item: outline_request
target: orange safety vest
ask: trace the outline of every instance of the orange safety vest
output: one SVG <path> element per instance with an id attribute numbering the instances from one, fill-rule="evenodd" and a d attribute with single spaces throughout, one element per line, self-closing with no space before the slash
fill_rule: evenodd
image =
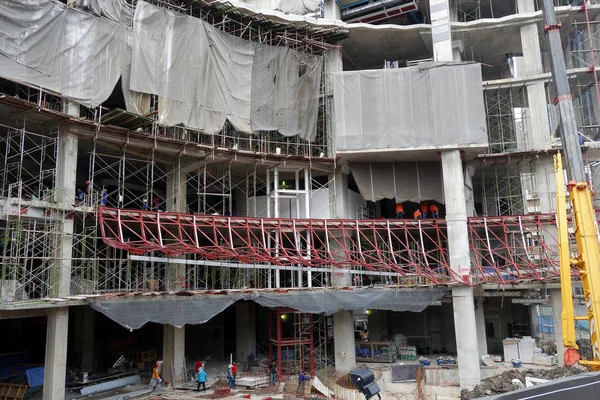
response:
<path id="1" fill-rule="evenodd" d="M 421 212 L 418 210 L 416 210 L 413 215 L 414 219 L 418 219 L 421 215 Z"/>
<path id="2" fill-rule="evenodd" d="M 421 211 L 425 213 L 428 211 L 428 205 L 425 203 L 421 205 Z"/>
<path id="3" fill-rule="evenodd" d="M 434 213 L 439 211 L 439 208 L 434 204 L 433 203 L 430 207 L 430 209 L 433 213 L 434 211 Z"/>
<path id="4" fill-rule="evenodd" d="M 396 211 L 397 213 L 401 212 L 404 212 L 404 209 L 402 204 L 401 203 L 397 203 L 396 206 Z"/>

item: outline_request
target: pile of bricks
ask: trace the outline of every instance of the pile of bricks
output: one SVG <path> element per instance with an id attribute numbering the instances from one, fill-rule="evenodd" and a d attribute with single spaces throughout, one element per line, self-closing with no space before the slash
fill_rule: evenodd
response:
<path id="1" fill-rule="evenodd" d="M 218 388 L 214 389 L 214 393 L 211 396 L 212 399 L 227 397 L 230 395 L 231 389 L 228 387 L 224 387 L 226 388 Z"/>

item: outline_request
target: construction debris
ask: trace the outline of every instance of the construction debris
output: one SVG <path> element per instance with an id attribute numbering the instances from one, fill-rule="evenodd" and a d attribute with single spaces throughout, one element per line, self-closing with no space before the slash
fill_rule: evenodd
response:
<path id="1" fill-rule="evenodd" d="M 515 369 L 506 371 L 499 375 L 485 379 L 471 391 L 464 389 L 461 392 L 461 400 L 468 400 L 498 394 L 510 392 L 518 389 L 518 385 L 513 384 L 513 380 L 518 379 L 524 386 L 527 377 L 551 380 L 558 379 L 586 372 L 586 369 L 580 366 L 572 367 L 561 367 L 550 369 L 529 369 L 523 370 Z"/>

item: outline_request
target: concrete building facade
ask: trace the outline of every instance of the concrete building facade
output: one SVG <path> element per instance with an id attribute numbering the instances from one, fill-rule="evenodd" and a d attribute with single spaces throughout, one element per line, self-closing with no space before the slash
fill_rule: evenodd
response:
<path id="1" fill-rule="evenodd" d="M 318 1 L 291 8 L 289 1 L 208 2 L 179 0 L 138 2 L 107 0 L 96 3 L 41 1 L 18 10 L 27 22 L 38 10 L 47 11 L 44 23 L 22 23 L 0 5 L 11 24 L 0 50 L 0 158 L 4 166 L 0 182 L 0 326 L 10 337 L 0 353 L 24 352 L 27 362 L 44 364 L 44 398 L 64 399 L 67 368 L 89 371 L 107 370 L 122 353 L 147 368 L 162 359 L 164 379 L 182 385 L 196 357 L 252 365 L 275 359 L 281 372 L 293 375 L 298 369 L 351 371 L 364 356 L 356 330 L 366 319 L 371 342 L 391 342 L 401 335 L 424 356 L 453 355 L 458 361 L 456 387 L 471 390 L 488 372 L 480 364 L 481 355 L 503 353 L 502 339 L 528 336 L 560 343 L 560 305 L 552 156 L 561 149 L 542 15 L 538 1 L 399 0 L 389 7 L 380 2 Z M 599 87 L 596 73 L 596 26 L 600 20 L 600 5 L 593 1 L 575 5 L 557 0 L 556 11 L 562 23 L 563 41 L 589 181 L 598 180 Z M 39 48 L 54 46 L 57 54 L 44 56 Z M 141 360 L 147 350 L 155 350 L 154 360 Z M 430 215 L 412 218 L 419 209 Z"/>

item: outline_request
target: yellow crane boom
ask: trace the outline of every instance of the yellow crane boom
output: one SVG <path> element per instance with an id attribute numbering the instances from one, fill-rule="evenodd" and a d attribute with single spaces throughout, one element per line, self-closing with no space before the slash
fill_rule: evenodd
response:
<path id="1" fill-rule="evenodd" d="M 553 78 L 557 94 L 555 102 L 560 119 L 562 152 L 567 166 L 569 200 L 571 201 L 575 236 L 577 245 L 577 256 L 572 259 L 570 253 L 566 198 L 561 154 L 555 156 L 555 170 L 557 189 L 557 212 L 561 285 L 563 332 L 563 341 L 567 350 L 564 356 L 567 364 L 574 364 L 579 360 L 575 332 L 575 319 L 587 319 L 589 323 L 590 337 L 592 352 L 592 360 L 582 360 L 581 363 L 595 370 L 600 370 L 600 335 L 597 324 L 597 319 L 600 315 L 600 243 L 596 218 L 592 200 L 592 192 L 586 178 L 585 167 L 576 124 L 571 92 L 567 75 L 560 33 L 561 26 L 556 17 L 553 0 L 543 0 L 544 28 L 548 43 Z M 575 317 L 572 296 L 571 266 L 578 271 L 582 283 L 587 311 L 587 317 Z"/>

